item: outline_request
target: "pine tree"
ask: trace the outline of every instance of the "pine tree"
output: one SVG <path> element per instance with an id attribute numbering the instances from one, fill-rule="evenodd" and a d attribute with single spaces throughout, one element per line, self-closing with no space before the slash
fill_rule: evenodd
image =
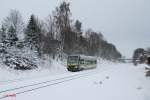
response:
<path id="1" fill-rule="evenodd" d="M 82 23 L 78 20 L 77 19 L 75 23 L 74 27 L 75 25 L 75 30 L 79 33 L 81 33 Z"/>
<path id="2" fill-rule="evenodd" d="M 6 30 L 2 24 L 2 26 L 0 34 L 0 40 L 1 38 L 0 42 L 4 43 L 3 42 L 6 40 Z"/>
<path id="3" fill-rule="evenodd" d="M 10 46 L 14 45 L 16 42 L 17 40 L 18 42 L 18 38 L 15 30 L 13 26 L 12 25 L 9 29 L 7 35 L 8 33 L 7 39 L 9 42 Z"/>
<path id="4" fill-rule="evenodd" d="M 38 23 L 34 16 L 35 15 L 31 15 L 30 21 L 29 22 L 27 26 L 27 28 L 25 34 L 25 42 L 28 44 L 26 45 L 30 47 L 30 49 L 34 49 L 35 50 L 39 53 L 40 53 L 40 45 L 41 35 L 41 31 L 39 27 L 38 28 Z"/>

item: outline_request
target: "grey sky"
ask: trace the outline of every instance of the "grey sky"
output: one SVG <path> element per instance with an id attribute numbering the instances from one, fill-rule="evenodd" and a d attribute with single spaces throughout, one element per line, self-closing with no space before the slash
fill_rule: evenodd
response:
<path id="1" fill-rule="evenodd" d="M 92 28 L 93 30 L 102 32 L 105 38 L 110 42 L 116 45 L 117 49 L 124 55 L 131 58 L 133 50 L 139 47 L 144 47 L 142 48 L 150 47 L 150 0 L 70 0 L 71 4 L 72 17 L 75 19 L 78 19 L 83 22 L 83 29 Z M 41 19 L 45 19 L 51 12 L 51 11 L 55 9 L 55 7 L 59 5 L 61 0 L 0 0 L 0 21 L 7 16 L 11 8 L 12 9 L 16 9 L 20 11 L 26 23 L 31 14 L 35 14 L 36 15 Z"/>

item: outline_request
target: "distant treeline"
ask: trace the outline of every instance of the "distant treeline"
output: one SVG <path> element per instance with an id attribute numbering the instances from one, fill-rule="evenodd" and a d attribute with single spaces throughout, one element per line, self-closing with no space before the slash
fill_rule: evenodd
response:
<path id="1" fill-rule="evenodd" d="M 12 47 L 16 47 L 18 49 L 28 48 L 34 51 L 39 55 L 37 56 L 41 57 L 46 54 L 46 55 L 50 55 L 51 57 L 55 58 L 56 56 L 61 57 L 65 54 L 67 55 L 74 54 L 83 54 L 93 56 L 99 56 L 105 59 L 110 59 L 108 60 L 121 58 L 122 56 L 120 53 L 113 44 L 107 42 L 104 38 L 103 34 L 100 32 L 96 32 L 91 29 L 86 30 L 88 31 L 83 32 L 82 26 L 82 22 L 78 21 L 80 20 L 75 20 L 71 19 L 70 3 L 64 1 L 57 7 L 55 9 L 52 13 L 52 14 L 48 16 L 48 18 L 44 21 L 39 20 L 35 15 L 31 15 L 29 20 L 27 24 L 28 25 L 24 24 L 22 17 L 19 11 L 15 10 L 11 10 L 9 15 L 3 20 L 2 25 L 0 31 L 0 41 L 5 49 Z"/>

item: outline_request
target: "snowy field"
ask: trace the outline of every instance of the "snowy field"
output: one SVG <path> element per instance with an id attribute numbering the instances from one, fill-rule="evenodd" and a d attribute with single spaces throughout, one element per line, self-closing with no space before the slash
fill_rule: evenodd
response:
<path id="1" fill-rule="evenodd" d="M 145 69 L 146 65 L 142 65 L 134 66 L 131 64 L 110 63 L 106 62 L 101 62 L 96 69 L 89 70 L 77 72 L 68 72 L 63 65 L 59 62 L 54 61 L 51 68 L 49 70 L 48 68 L 31 71 L 23 72 L 6 71 L 6 70 L 1 68 L 0 71 L 0 98 L 7 95 L 16 94 L 16 96 L 11 96 L 1 99 L 4 100 L 150 100 L 150 78 L 146 78 L 145 75 Z M 24 87 L 25 88 L 16 89 L 16 91 L 14 88 Z M 50 82 L 46 82 L 50 80 L 54 80 Z M 40 84 L 41 82 L 45 82 L 44 84 Z M 30 84 L 36 84 L 32 86 L 28 85 L 32 85 Z M 28 88 L 24 86 L 30 86 Z M 72 76 L 73 77 L 68 77 L 68 76 Z M 28 91 L 28 90 L 32 90 L 33 91 Z M 12 89 L 11 91 L 8 89 Z M 61 80 L 56 80 L 59 79 Z M 41 87 L 43 88 L 38 88 Z"/>

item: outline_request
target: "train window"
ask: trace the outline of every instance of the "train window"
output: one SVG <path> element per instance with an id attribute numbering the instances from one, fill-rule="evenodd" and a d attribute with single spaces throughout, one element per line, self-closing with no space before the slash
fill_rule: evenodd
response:
<path id="1" fill-rule="evenodd" d="M 67 63 L 68 62 L 70 64 L 74 64 L 78 63 L 79 58 L 77 57 L 79 56 L 69 56 L 68 59 Z"/>
<path id="2" fill-rule="evenodd" d="M 94 63 L 96 64 L 97 62 L 95 59 Z"/>
<path id="3" fill-rule="evenodd" d="M 80 64 L 84 64 L 84 59 L 80 59 Z"/>
<path id="4" fill-rule="evenodd" d="M 93 64 L 93 61 L 90 60 L 86 62 L 89 64 Z"/>

